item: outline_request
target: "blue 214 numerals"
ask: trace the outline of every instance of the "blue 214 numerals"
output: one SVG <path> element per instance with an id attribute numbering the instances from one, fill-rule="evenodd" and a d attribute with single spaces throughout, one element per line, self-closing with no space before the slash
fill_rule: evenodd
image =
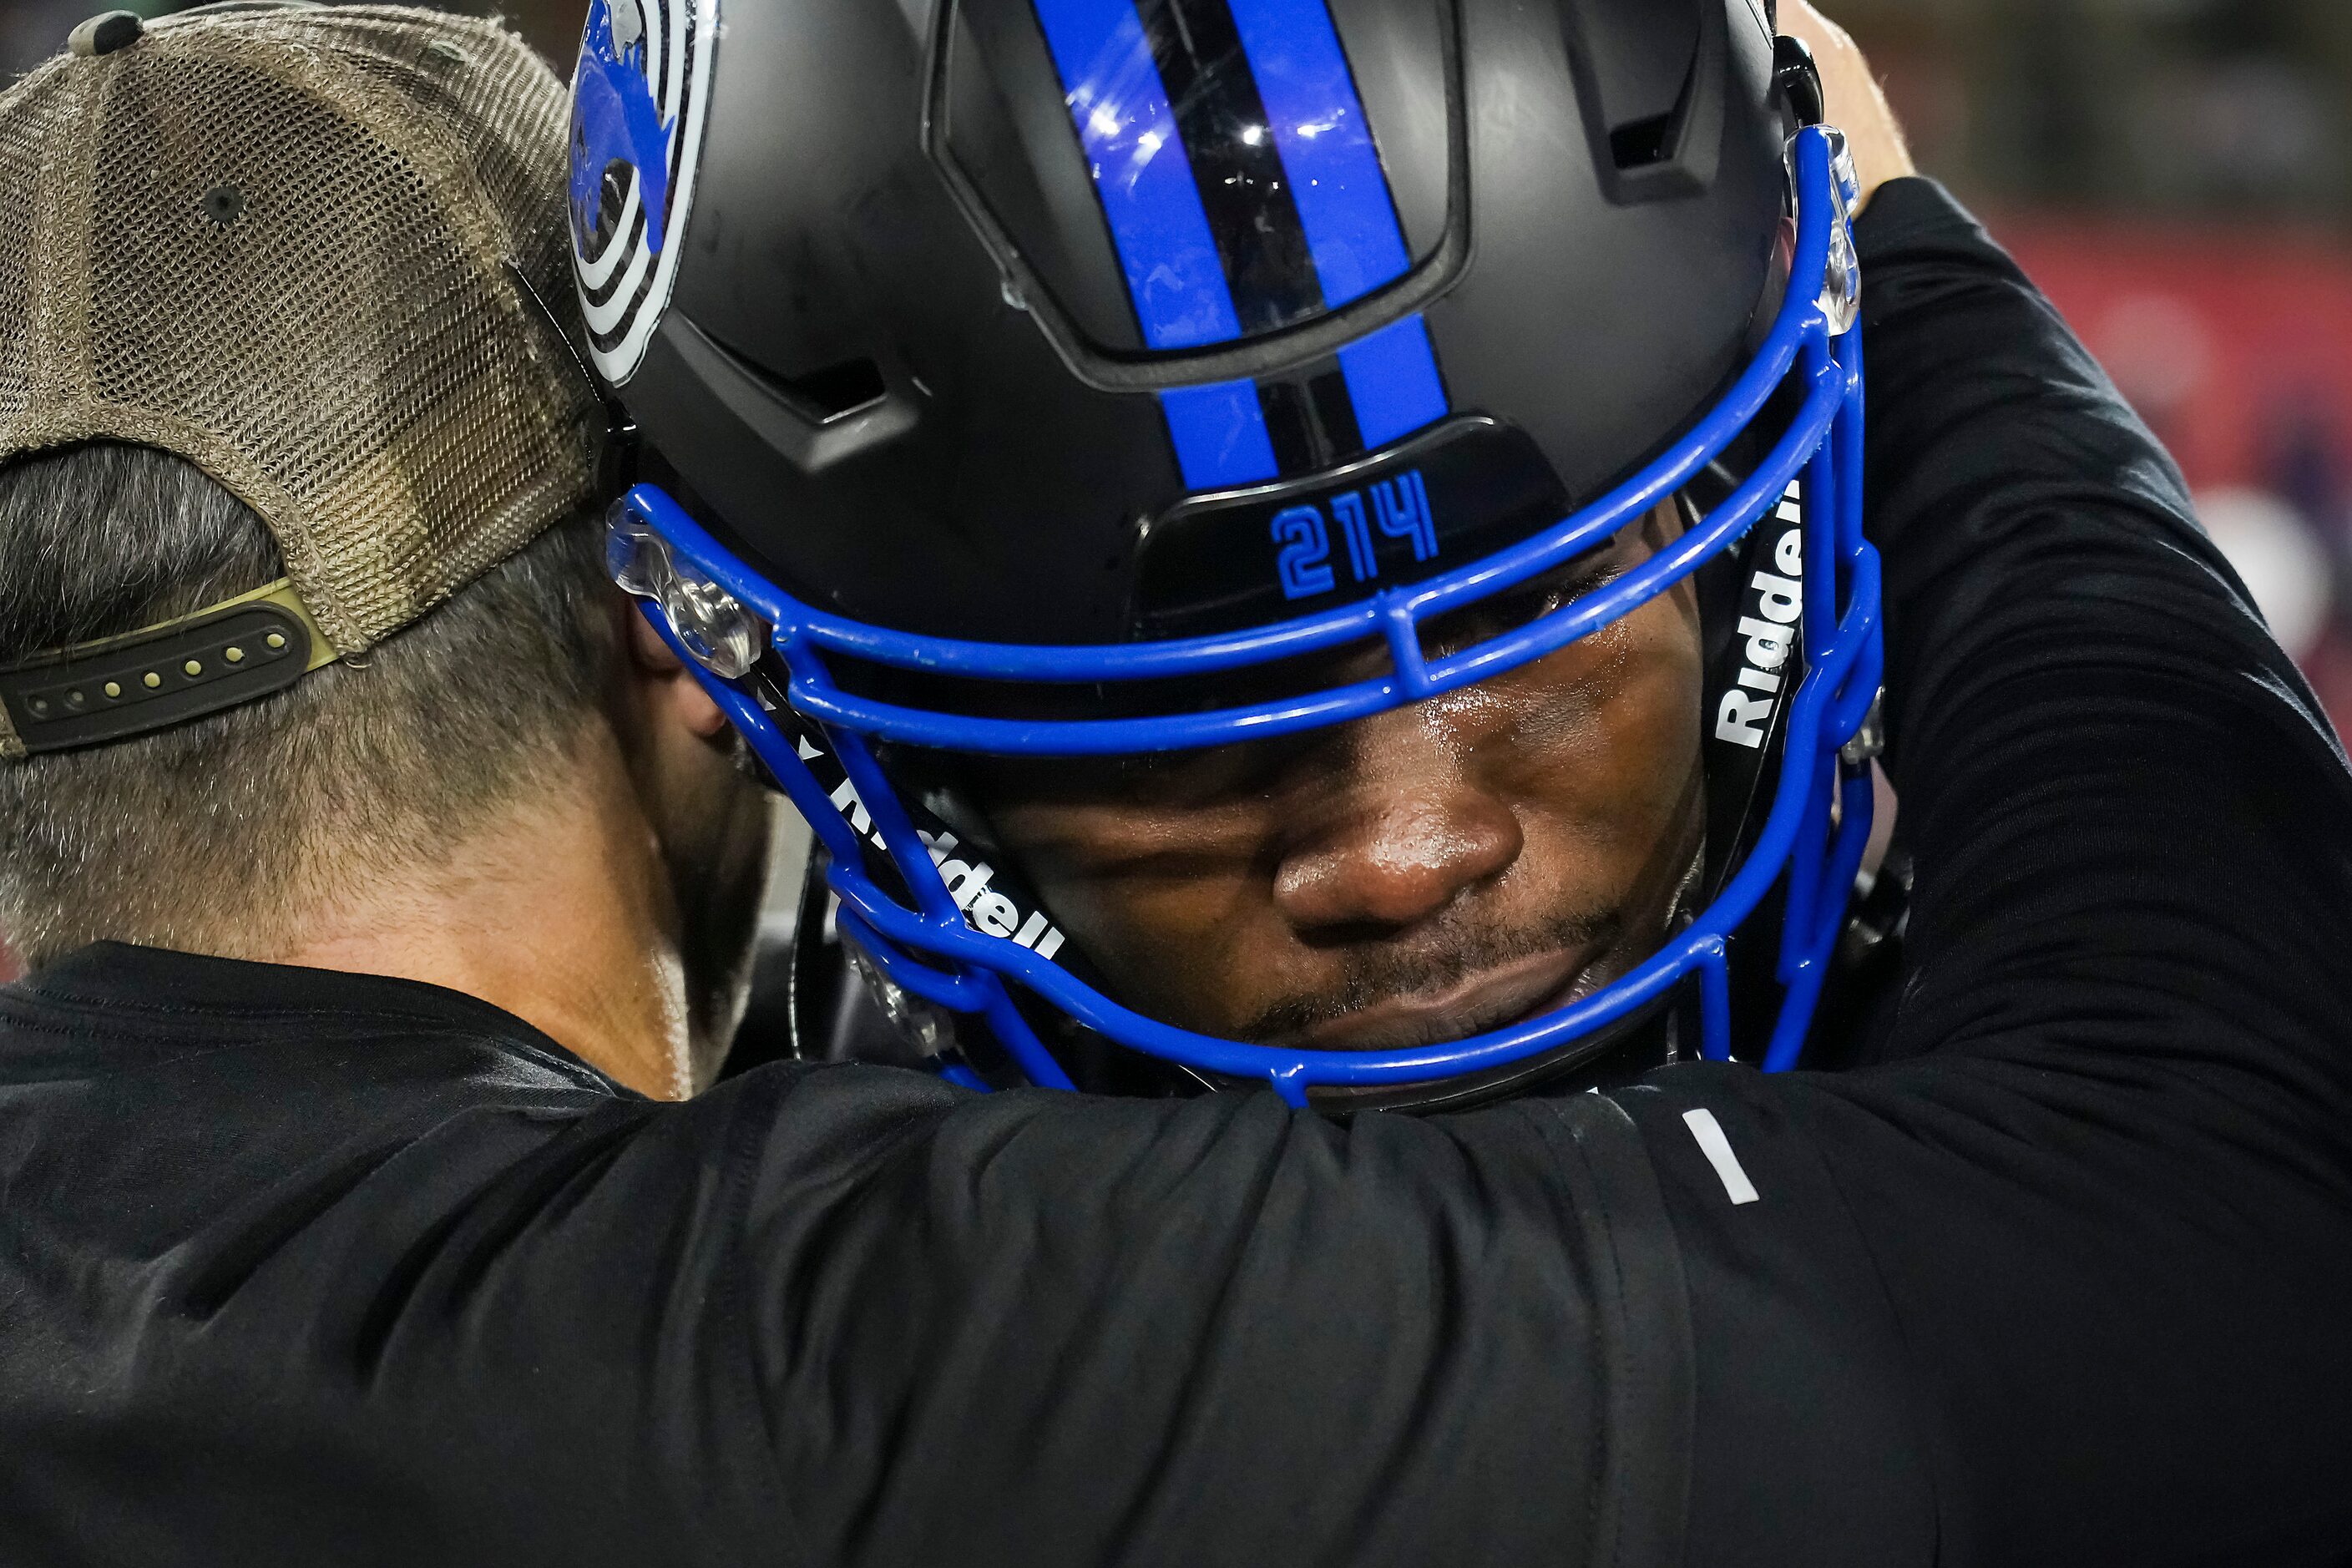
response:
<path id="1" fill-rule="evenodd" d="M 1373 528 L 1385 538 L 1409 540 L 1415 562 L 1428 562 L 1438 552 L 1434 521 L 1421 471 L 1415 468 L 1391 480 L 1375 481 L 1367 491 L 1348 491 L 1329 500 L 1330 514 L 1338 520 L 1349 570 L 1357 584 L 1373 581 L 1381 571 L 1374 549 Z M 1338 582 L 1330 559 L 1329 531 L 1321 508 L 1304 503 L 1281 511 L 1272 520 L 1272 538 L 1281 548 L 1276 561 L 1280 581 L 1286 599 L 1310 597 L 1332 591 Z M 1371 498 L 1369 516 L 1365 497 Z"/>

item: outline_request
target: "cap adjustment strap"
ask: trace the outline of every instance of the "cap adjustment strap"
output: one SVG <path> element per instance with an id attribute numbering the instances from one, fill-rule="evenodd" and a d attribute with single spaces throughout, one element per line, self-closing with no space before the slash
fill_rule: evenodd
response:
<path id="1" fill-rule="evenodd" d="M 172 727 L 278 692 L 338 657 L 286 578 L 247 595 L 121 637 L 37 654 L 0 669 L 0 700 L 19 745 L 0 745 L 0 753 L 19 757 L 109 742 Z"/>

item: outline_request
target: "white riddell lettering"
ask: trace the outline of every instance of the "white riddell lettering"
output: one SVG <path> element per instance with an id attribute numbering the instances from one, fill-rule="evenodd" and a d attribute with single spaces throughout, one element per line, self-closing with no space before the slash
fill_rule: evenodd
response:
<path id="1" fill-rule="evenodd" d="M 872 822 L 852 781 L 845 778 L 830 796 L 832 804 L 847 816 L 854 830 L 861 837 L 870 837 L 873 826 Z"/>
<path id="2" fill-rule="evenodd" d="M 1753 699 L 1738 689 L 1726 691 L 1719 710 L 1717 734 L 1717 739 L 1752 749 L 1761 749 L 1765 737 L 1764 725 L 1770 718 L 1776 703 L 1769 698 Z"/>
<path id="3" fill-rule="evenodd" d="M 968 860 L 947 858 L 961 845 L 957 835 L 944 829 L 936 835 L 918 829 L 919 836 L 955 904 L 970 924 L 985 934 L 1003 938 L 1050 960 L 1066 940 L 1040 910 L 1024 914 L 1010 896 L 991 888 L 995 868 L 976 856 Z M 830 795 L 831 803 L 846 816 L 853 830 L 887 853 L 889 848 L 863 804 L 853 782 L 845 777 Z M 803 763 L 826 755 L 804 737 L 798 737 L 795 751 Z"/>
<path id="4" fill-rule="evenodd" d="M 1764 572 L 1754 574 L 1751 585 L 1760 595 L 1759 606 L 1766 618 L 1783 625 L 1793 625 L 1799 620 L 1802 610 L 1802 589 L 1800 581 Z"/>
<path id="5" fill-rule="evenodd" d="M 981 895 L 971 907 L 971 917 L 978 929 L 990 935 L 1005 938 L 1013 937 L 1019 920 L 1019 911 L 1009 898 L 998 891 L 991 890 Z"/>
<path id="6" fill-rule="evenodd" d="M 1793 640 L 1791 630 L 1785 626 L 1750 616 L 1743 616 L 1738 624 L 1738 635 L 1747 640 L 1747 663 L 1753 668 L 1765 670 L 1778 670 L 1787 660 Z"/>
<path id="7" fill-rule="evenodd" d="M 1736 687 L 1722 693 L 1714 732 L 1718 741 L 1759 751 L 1764 746 L 1786 678 L 1782 673 L 1796 641 L 1796 626 L 1802 613 L 1802 520 L 1801 483 L 1792 482 L 1774 515 L 1789 526 L 1775 542 L 1771 557 L 1780 573 L 1756 571 L 1748 586 L 1749 610 L 1738 623 L 1734 640 L 1743 645 L 1744 662 L 1735 676 Z"/>
<path id="8" fill-rule="evenodd" d="M 948 860 L 938 868 L 958 910 L 968 913 L 976 897 L 986 889 L 994 873 L 992 868 L 984 862 L 958 860 Z"/>

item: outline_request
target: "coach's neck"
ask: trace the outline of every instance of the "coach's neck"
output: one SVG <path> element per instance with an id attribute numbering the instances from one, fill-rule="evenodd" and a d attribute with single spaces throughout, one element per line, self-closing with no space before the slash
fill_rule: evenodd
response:
<path id="1" fill-rule="evenodd" d="M 738 745 L 719 706 L 635 611 L 615 594 L 611 604 L 618 648 L 599 711 L 517 797 L 452 837 L 430 863 L 332 879 L 337 892 L 281 951 L 233 955 L 416 980 L 472 994 L 522 1018 L 614 1080 L 654 1098 L 683 1099 L 714 1078 L 744 1007 L 774 818 L 773 799 L 738 764 Z"/>
<path id="2" fill-rule="evenodd" d="M 278 963 L 422 981 L 476 996 L 520 1017 L 616 1081 L 655 1098 L 682 1098 L 691 1091 L 694 1054 L 675 898 L 655 834 L 609 729 L 593 724 L 575 743 L 572 769 L 459 837 L 438 864 L 403 876 L 366 878 L 320 912 Z"/>

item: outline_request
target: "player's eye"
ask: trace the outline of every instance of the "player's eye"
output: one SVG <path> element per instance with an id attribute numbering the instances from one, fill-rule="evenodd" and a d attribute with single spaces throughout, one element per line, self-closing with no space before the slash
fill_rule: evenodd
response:
<path id="1" fill-rule="evenodd" d="M 1580 557 L 1514 589 L 1434 621 L 1423 632 L 1423 657 L 1433 659 L 1448 657 L 1497 638 L 1561 609 L 1621 576 L 1624 568 L 1606 555 Z"/>

